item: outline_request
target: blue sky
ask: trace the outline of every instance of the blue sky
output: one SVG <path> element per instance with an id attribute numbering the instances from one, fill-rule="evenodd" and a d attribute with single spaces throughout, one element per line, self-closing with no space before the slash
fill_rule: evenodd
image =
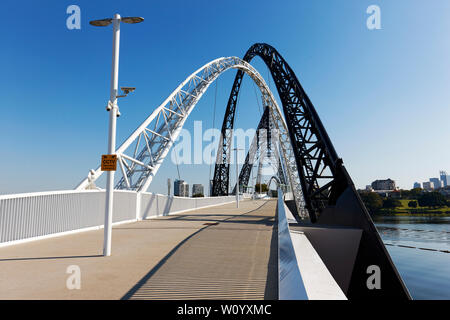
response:
<path id="1" fill-rule="evenodd" d="M 0 21 L 1 51 L 0 156 L 0 193 L 71 189 L 87 175 L 89 169 L 97 167 L 101 154 L 106 153 L 108 117 L 104 107 L 109 96 L 111 57 L 111 28 L 96 28 L 89 25 L 88 20 L 110 17 L 116 12 L 124 16 L 143 16 L 146 20 L 138 25 L 123 25 L 121 31 L 119 86 L 137 86 L 136 92 L 120 102 L 117 140 L 119 144 L 193 71 L 213 59 L 224 56 L 241 56 L 254 42 L 266 42 L 276 47 L 293 69 L 315 106 L 338 153 L 342 158 L 357 187 L 363 187 L 378 178 L 392 178 L 403 188 L 411 188 L 414 181 L 427 181 L 429 177 L 436 177 L 440 169 L 450 170 L 450 40 L 450 4 L 449 0 L 417 1 L 407 0 L 245 1 L 14 1 L 2 1 L 3 16 Z M 246 129 L 257 126 L 259 112 L 252 84 L 248 78 L 244 81 L 236 126 Z M 214 90 L 212 85 L 186 123 L 186 129 L 192 129 L 194 121 L 203 121 L 203 128 L 213 125 Z M 220 127 L 235 72 L 229 71 L 219 78 L 215 126 Z M 181 176 L 190 183 L 208 183 L 209 165 L 181 165 Z M 162 193 L 166 192 L 166 179 L 177 177 L 175 166 L 167 160 L 148 190 Z M 66 7 L 76 3 L 81 9 L 81 30 L 67 30 L 66 25 Z M 381 30 L 368 30 L 366 26 L 366 8 L 373 3 L 381 7 Z M 256 57 L 252 63 L 266 79 L 268 70 Z"/>

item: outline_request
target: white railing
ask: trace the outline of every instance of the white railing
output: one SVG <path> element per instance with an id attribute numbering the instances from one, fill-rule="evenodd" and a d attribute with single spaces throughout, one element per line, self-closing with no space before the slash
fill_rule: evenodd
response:
<path id="1" fill-rule="evenodd" d="M 60 191 L 7 195 L 0 196 L 0 246 L 40 239 L 47 237 L 94 229 L 103 227 L 105 211 L 105 190 L 71 191 Z M 172 197 L 156 194 L 116 190 L 114 196 L 114 203 L 113 222 L 117 224 L 172 214 L 178 212 L 227 203 L 235 201 L 235 197 L 192 198 Z"/>
<path id="2" fill-rule="evenodd" d="M 141 193 L 140 212 L 138 219 L 146 219 L 166 215 L 184 211 L 218 205 L 235 201 L 235 196 L 213 197 L 190 198 L 171 196 L 169 197 L 164 195 L 148 193 Z"/>

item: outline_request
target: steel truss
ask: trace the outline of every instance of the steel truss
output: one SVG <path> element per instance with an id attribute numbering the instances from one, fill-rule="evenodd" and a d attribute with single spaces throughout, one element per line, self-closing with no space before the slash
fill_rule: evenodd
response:
<path id="1" fill-rule="evenodd" d="M 119 166 L 122 176 L 114 189 L 134 190 L 139 192 L 147 190 L 151 182 L 180 132 L 187 118 L 210 85 L 222 73 L 232 68 L 237 69 L 249 75 L 260 89 L 265 105 L 269 108 L 272 115 L 276 115 L 280 120 L 276 125 L 278 130 L 287 136 L 287 127 L 282 116 L 281 111 L 263 78 L 251 65 L 237 57 L 218 58 L 207 64 L 190 75 L 126 140 L 116 151 Z M 100 166 L 76 187 L 77 191 L 86 189 L 99 178 L 102 173 Z M 291 149 L 288 137 L 286 149 Z M 301 189 L 297 188 L 300 193 L 297 198 L 301 199 Z M 297 182 L 292 182 L 294 186 Z"/>
<path id="2" fill-rule="evenodd" d="M 318 116 L 311 102 L 301 86 L 294 73 L 289 66 L 274 48 L 265 44 L 255 44 L 247 52 L 243 60 L 249 62 L 256 56 L 261 57 L 270 70 L 282 102 L 285 119 L 288 126 L 290 139 L 292 143 L 299 172 L 301 185 L 305 199 L 305 205 L 312 222 L 316 220 L 321 211 L 329 205 L 335 203 L 336 199 L 344 191 L 346 184 L 345 177 L 341 173 L 342 161 L 338 157 Z M 222 137 L 220 145 L 222 149 L 218 153 L 215 170 L 213 186 L 213 195 L 228 195 L 229 173 L 229 157 L 232 137 L 228 132 L 232 132 L 238 95 L 244 74 L 242 71 L 238 71 L 230 94 L 222 127 Z"/>

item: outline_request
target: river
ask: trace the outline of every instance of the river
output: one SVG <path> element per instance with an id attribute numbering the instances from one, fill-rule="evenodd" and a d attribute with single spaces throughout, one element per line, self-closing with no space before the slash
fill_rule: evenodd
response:
<path id="1" fill-rule="evenodd" d="M 450 217 L 423 217 L 401 216 L 391 217 L 387 216 L 383 217 L 378 216 L 374 218 L 374 222 L 396 266 L 411 294 L 414 299 L 450 299 Z"/>

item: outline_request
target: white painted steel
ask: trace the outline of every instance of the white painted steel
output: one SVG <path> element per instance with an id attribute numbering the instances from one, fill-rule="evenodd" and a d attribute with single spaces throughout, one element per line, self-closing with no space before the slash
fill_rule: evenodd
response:
<path id="1" fill-rule="evenodd" d="M 160 195 L 161 194 L 145 193 L 139 193 L 141 198 L 140 205 L 140 213 L 137 219 L 142 219 L 142 220 L 181 212 L 195 209 L 213 206 L 234 202 L 235 200 L 234 196 L 214 197 L 188 198 L 183 197 Z"/>
<path id="2" fill-rule="evenodd" d="M 147 131 L 157 136 L 159 135 L 147 127 L 154 121 L 159 122 L 162 113 L 166 110 L 168 105 L 173 107 L 173 109 L 179 109 L 181 115 L 185 118 L 193 109 L 189 110 L 189 113 L 181 107 L 180 96 L 189 92 L 183 90 L 184 87 L 190 84 L 196 84 L 204 80 L 196 75 L 202 72 L 208 73 L 211 72 L 221 72 L 230 68 L 233 60 L 240 58 L 235 58 L 219 58 L 210 62 L 197 70 L 193 73 L 173 91 L 165 101 L 136 129 L 116 151 L 116 154 L 121 154 L 125 152 L 129 146 L 139 138 L 141 134 L 145 133 Z M 161 160 L 155 165 L 158 165 L 154 168 L 155 172 L 152 176 L 155 176 L 157 170 L 164 159 L 173 142 L 169 138 L 169 147 L 163 155 Z M 88 185 L 88 181 L 86 177 L 76 188 L 76 190 L 84 190 Z M 95 171 L 93 176 L 94 182 L 102 173 L 100 166 Z M 176 139 L 182 127 L 182 124 L 178 131 L 171 135 L 173 139 Z M 146 191 L 150 183 L 148 183 L 147 188 L 142 188 L 142 191 Z M 205 90 L 199 94 L 197 98 L 201 97 Z M 219 74 L 215 74 L 214 80 L 216 79 Z"/>
<path id="3" fill-rule="evenodd" d="M 87 190 L 80 192 L 64 191 L 9 195 L 0 197 L 0 243 L 4 243 L 14 241 L 45 236 L 51 234 L 55 234 L 102 225 L 105 206 L 105 191 Z M 136 206 L 135 193 L 128 191 L 115 191 L 116 196 L 115 203 L 115 216 L 113 222 L 121 222 L 135 219 Z"/>
<path id="4" fill-rule="evenodd" d="M 280 133 L 280 144 L 284 163 L 287 170 L 289 180 L 299 213 L 303 216 L 307 215 L 304 205 L 298 174 L 286 124 L 280 109 L 269 88 L 259 73 L 248 63 L 236 57 L 228 57 L 214 60 L 195 71 L 182 83 L 172 93 L 130 136 L 115 152 L 124 161 L 134 159 L 130 165 L 124 164 L 127 169 L 126 177 L 119 184 L 119 188 L 127 189 L 131 182 L 131 190 L 146 191 L 179 134 L 187 118 L 211 83 L 215 81 L 219 75 L 230 69 L 240 69 L 251 77 L 260 90 L 265 104 L 270 108 L 272 120 L 276 128 Z M 86 178 L 77 186 L 76 190 L 85 190 L 89 185 L 90 181 Z M 134 156 L 125 156 L 125 151 L 135 142 Z M 102 173 L 99 167 L 91 177 L 94 182 Z M 137 151 L 143 136 L 146 144 L 138 155 Z M 137 155 L 148 160 L 148 164 L 143 165 L 144 163 L 135 158 Z M 129 181 L 136 174 L 137 181 Z M 142 166 L 139 170 L 135 167 L 138 165 Z M 148 128 L 151 124 L 153 129 Z M 156 151 L 151 148 L 156 147 Z"/>
<path id="5" fill-rule="evenodd" d="M 298 170 L 292 146 L 288 129 L 284 118 L 278 105 L 273 103 L 274 99 L 270 92 L 270 99 L 266 99 L 265 103 L 269 106 L 273 104 L 273 107 L 270 108 L 270 118 L 276 129 L 278 145 L 277 150 L 281 152 L 281 158 L 282 166 L 286 171 L 291 193 L 292 193 L 299 217 L 305 218 L 309 216 L 308 212 L 305 206 Z"/>
<path id="6" fill-rule="evenodd" d="M 81 231 L 96 229 L 103 227 L 105 207 L 105 190 L 96 190 L 76 191 L 64 191 L 44 192 L 8 195 L 0 196 L 0 246 L 13 244 Z M 114 205 L 113 224 L 135 221 L 144 218 L 155 217 L 198 208 L 233 202 L 234 196 L 224 197 L 194 198 L 170 197 L 148 193 L 137 193 L 133 191 L 114 190 Z"/>
<path id="7" fill-rule="evenodd" d="M 112 65 L 111 77 L 110 96 L 110 100 L 109 100 L 111 108 L 109 111 L 109 127 L 108 150 L 108 154 L 110 155 L 114 154 L 116 147 L 116 125 L 118 110 L 117 102 L 118 88 L 119 57 L 120 35 L 120 14 L 115 14 L 113 21 L 113 42 Z M 111 247 L 112 227 L 114 196 L 114 175 L 115 171 L 108 171 L 107 175 L 105 207 L 104 237 L 103 256 L 111 256 Z"/>

